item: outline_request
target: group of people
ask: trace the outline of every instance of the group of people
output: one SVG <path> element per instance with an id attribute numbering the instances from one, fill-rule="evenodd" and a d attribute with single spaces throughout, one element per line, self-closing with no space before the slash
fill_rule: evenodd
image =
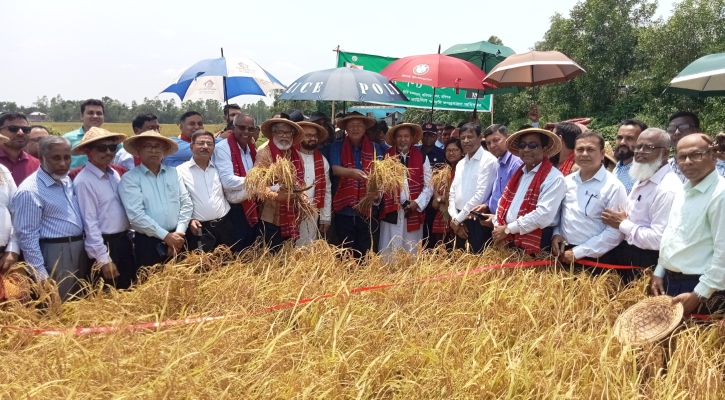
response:
<path id="1" fill-rule="evenodd" d="M 216 134 L 204 129 L 202 114 L 191 111 L 180 116 L 178 137 L 163 137 L 155 115 L 141 114 L 133 122 L 134 137 L 103 130 L 104 104 L 91 98 L 80 105 L 82 127 L 61 137 L 29 124 L 23 113 L 0 114 L 0 243 L 2 272 L 22 259 L 36 280 L 54 279 L 64 300 L 76 295 L 79 279 L 91 279 L 95 270 L 108 284 L 124 290 L 135 282 L 139 268 L 162 263 L 186 250 L 210 251 L 222 244 L 239 253 L 259 240 L 274 251 L 288 241 L 303 247 L 320 238 L 345 248 L 359 257 L 372 250 L 386 255 L 400 249 L 413 253 L 421 247 L 450 246 L 481 253 L 487 246 L 504 246 L 535 254 L 548 250 L 564 264 L 608 264 L 652 268 L 651 293 L 670 294 L 683 303 L 687 312 L 709 313 L 720 310 L 725 281 L 725 253 L 713 245 L 725 236 L 725 165 L 714 141 L 700 132 L 698 116 L 685 111 L 673 114 L 665 131 L 632 119 L 621 122 L 612 150 L 601 136 L 576 121 L 553 124 L 553 130 L 538 127 L 538 112 L 529 113 L 533 123 L 512 133 L 503 125 L 492 125 L 484 130 L 474 121 L 455 128 L 441 123 L 392 125 L 355 112 L 336 115 L 334 122 L 318 111 L 306 119 L 301 113 L 279 114 L 261 124 L 235 104 L 225 107 L 226 128 Z M 406 168 L 403 187 L 396 195 L 368 189 L 367 182 L 374 160 L 395 156 Z M 255 195 L 247 191 L 246 176 L 255 168 L 267 168 L 283 159 L 292 163 L 296 180 L 294 188 L 276 184 Z M 431 182 L 434 171 L 450 166 L 450 184 L 434 187 Z M 299 216 L 298 201 L 310 203 L 318 212 L 313 216 Z M 632 270 L 619 270 L 625 283 L 636 277 Z M 258 148 L 254 145 L 260 133 L 269 140 Z M 363 202 L 374 204 L 369 210 L 358 206 Z"/>

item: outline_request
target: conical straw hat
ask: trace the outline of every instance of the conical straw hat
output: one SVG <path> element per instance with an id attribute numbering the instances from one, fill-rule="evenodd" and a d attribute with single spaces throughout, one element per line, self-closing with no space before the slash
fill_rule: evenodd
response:
<path id="1" fill-rule="evenodd" d="M 174 141 L 162 135 L 158 131 L 150 130 L 131 137 L 127 139 L 123 142 L 123 147 L 130 155 L 138 156 L 138 152 L 134 145 L 135 141 L 142 138 L 151 138 L 160 140 L 166 142 L 168 148 L 164 155 L 167 156 L 176 153 L 178 150 L 178 144 Z"/>
<path id="2" fill-rule="evenodd" d="M 668 336 L 682 322 L 683 312 L 683 307 L 681 303 L 673 303 L 671 296 L 657 296 L 645 299 L 632 306 L 619 316 L 614 326 L 614 334 L 622 344 L 637 346 L 658 341 Z"/>
<path id="3" fill-rule="evenodd" d="M 97 127 L 93 127 L 86 132 L 81 141 L 76 144 L 73 148 L 71 152 L 72 155 L 83 155 L 82 148 L 87 145 L 93 142 L 104 139 L 115 138 L 120 142 L 126 139 L 126 135 L 121 133 L 113 133 L 105 129 Z"/>

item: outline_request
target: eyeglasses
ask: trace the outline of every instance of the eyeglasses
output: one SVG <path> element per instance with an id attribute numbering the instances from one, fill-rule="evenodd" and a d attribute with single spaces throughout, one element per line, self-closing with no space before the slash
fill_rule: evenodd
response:
<path id="1" fill-rule="evenodd" d="M 688 124 L 681 124 L 683 125 L 669 126 L 665 129 L 667 133 L 672 134 L 679 130 L 680 132 L 684 132 L 689 131 L 694 129 L 695 127 Z"/>
<path id="2" fill-rule="evenodd" d="M 527 143 L 523 142 L 519 142 L 517 146 L 518 148 L 522 150 L 527 148 L 527 147 L 532 150 L 534 150 L 540 147 L 541 147 L 541 145 L 535 142 L 531 142 Z"/>
<path id="3" fill-rule="evenodd" d="M 106 144 L 104 145 L 97 145 L 93 147 L 97 151 L 102 153 L 107 151 L 109 150 L 112 152 L 116 152 L 118 147 L 118 144 Z"/>
<path id="4" fill-rule="evenodd" d="M 279 130 L 275 130 L 274 133 L 275 135 L 284 136 L 289 136 L 291 137 L 294 133 L 294 131 L 290 130 L 289 131 Z"/>
<path id="5" fill-rule="evenodd" d="M 147 144 L 143 146 L 142 147 L 143 150 L 149 152 L 157 152 L 165 151 L 166 147 L 165 145 L 159 144 L 150 145 L 152 144 Z"/>
<path id="6" fill-rule="evenodd" d="M 695 151 L 697 152 L 692 152 L 688 154 L 680 154 L 676 156 L 677 163 L 684 163 L 689 158 L 691 161 L 696 162 L 701 161 L 706 153 L 708 153 L 707 151 L 703 152 L 699 152 Z"/>
<path id="7" fill-rule="evenodd" d="M 202 147 L 214 147 L 214 142 L 208 141 L 197 141 L 193 143 L 194 145 Z"/>
<path id="8" fill-rule="evenodd" d="M 16 134 L 17 134 L 21 129 L 24 134 L 28 134 L 33 129 L 29 126 L 25 126 L 9 125 L 8 126 L 0 127 L 0 131 L 7 128 L 11 133 Z"/>
<path id="9" fill-rule="evenodd" d="M 249 133 L 255 132 L 257 128 L 256 126 L 252 126 L 238 125 L 235 124 L 234 126 L 242 132 L 251 132 Z"/>
<path id="10" fill-rule="evenodd" d="M 640 152 L 644 154 L 648 154 L 652 153 L 655 149 L 664 149 L 665 147 L 660 146 L 644 145 L 640 145 L 642 144 L 634 146 L 634 151 L 636 152 Z"/>
<path id="11" fill-rule="evenodd" d="M 446 153 L 454 153 L 461 152 L 461 149 L 457 148 L 458 147 L 454 147 L 452 148 L 446 149 Z"/>

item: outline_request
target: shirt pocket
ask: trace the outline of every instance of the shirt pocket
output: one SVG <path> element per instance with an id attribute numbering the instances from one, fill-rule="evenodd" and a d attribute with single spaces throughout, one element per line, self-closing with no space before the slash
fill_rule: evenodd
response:
<path id="1" fill-rule="evenodd" d="M 177 206 L 180 204 L 179 193 L 179 187 L 174 185 L 166 184 L 166 199 L 165 199 L 168 203 L 172 205 Z"/>

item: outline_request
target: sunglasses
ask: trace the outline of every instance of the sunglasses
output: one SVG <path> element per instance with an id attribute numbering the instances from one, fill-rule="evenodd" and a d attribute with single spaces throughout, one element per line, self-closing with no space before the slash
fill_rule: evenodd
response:
<path id="1" fill-rule="evenodd" d="M 105 152 L 109 150 L 112 152 L 116 152 L 118 147 L 118 144 L 107 144 L 105 145 L 99 145 L 92 147 L 95 149 L 100 152 Z"/>
<path id="2" fill-rule="evenodd" d="M 236 125 L 234 126 L 242 132 L 246 131 L 247 132 L 255 132 L 256 130 L 256 126 L 248 126 L 240 125 Z"/>
<path id="3" fill-rule="evenodd" d="M 0 127 L 0 131 L 7 128 L 11 133 L 16 134 L 21 130 L 22 130 L 24 134 L 28 134 L 33 129 L 29 126 L 25 126 L 7 125 L 9 126 Z"/>
<path id="4" fill-rule="evenodd" d="M 541 147 L 541 145 L 537 143 L 533 142 L 526 143 L 524 142 L 519 142 L 517 146 L 518 148 L 522 150 L 527 148 L 527 147 L 532 150 L 534 150 L 540 147 Z"/>

